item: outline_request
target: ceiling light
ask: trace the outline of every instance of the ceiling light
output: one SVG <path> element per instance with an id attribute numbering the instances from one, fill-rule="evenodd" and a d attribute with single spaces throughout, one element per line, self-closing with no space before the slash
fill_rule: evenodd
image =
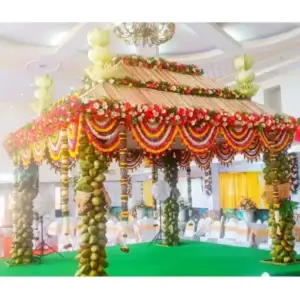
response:
<path id="1" fill-rule="evenodd" d="M 10 109 L 13 109 L 13 106 L 11 104 Z"/>
<path id="2" fill-rule="evenodd" d="M 33 87 L 34 85 L 34 83 L 30 83 L 29 86 Z"/>
<path id="3" fill-rule="evenodd" d="M 19 95 L 22 97 L 25 95 L 22 93 Z"/>
<path id="4" fill-rule="evenodd" d="M 55 35 L 51 40 L 50 44 L 53 46 L 57 46 L 62 43 L 65 38 L 67 37 L 68 33 L 69 32 L 60 32 L 60 33 Z"/>

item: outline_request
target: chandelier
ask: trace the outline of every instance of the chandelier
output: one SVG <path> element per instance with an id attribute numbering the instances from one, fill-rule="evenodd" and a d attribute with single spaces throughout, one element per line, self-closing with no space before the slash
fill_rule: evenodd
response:
<path id="1" fill-rule="evenodd" d="M 119 26 L 115 27 L 114 31 L 117 36 L 122 39 L 128 44 L 131 45 L 133 44 L 137 46 L 142 44 L 143 46 L 147 45 L 151 47 L 154 45 L 158 46 L 170 40 L 173 36 L 175 32 L 175 23 L 123 23 Z"/>

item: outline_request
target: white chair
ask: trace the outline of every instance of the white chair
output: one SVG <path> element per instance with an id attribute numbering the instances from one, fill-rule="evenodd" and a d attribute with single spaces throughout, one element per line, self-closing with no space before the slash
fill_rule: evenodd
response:
<path id="1" fill-rule="evenodd" d="M 210 237 L 210 238 L 214 239 L 219 240 L 221 236 L 221 222 L 219 221 L 213 221 L 211 226 Z"/>
<path id="2" fill-rule="evenodd" d="M 117 229 L 116 222 L 115 222 L 111 219 L 107 221 L 106 226 L 106 230 L 107 246 L 109 246 L 116 245 L 117 243 L 118 230 Z"/>
<path id="3" fill-rule="evenodd" d="M 236 234 L 236 238 L 237 242 L 242 243 L 247 243 L 249 240 L 249 231 L 247 223 L 243 220 L 239 221 L 238 221 L 237 225 Z"/>
<path id="4" fill-rule="evenodd" d="M 151 241 L 155 236 L 158 233 L 159 227 L 157 223 L 153 218 L 148 219 L 146 218 L 141 219 L 143 220 L 138 220 L 137 222 L 142 239 L 142 241 Z"/>
<path id="5" fill-rule="evenodd" d="M 184 238 L 192 239 L 194 237 L 195 229 L 195 222 L 193 221 L 189 221 L 186 225 L 185 227 Z"/>
<path id="6" fill-rule="evenodd" d="M 205 239 L 206 239 L 210 238 L 212 225 L 213 221 L 212 218 L 208 217 L 207 217 L 204 222 L 205 226 L 204 225 L 205 235 Z"/>
<path id="7" fill-rule="evenodd" d="M 128 244 L 132 244 L 141 242 L 142 240 L 139 229 L 138 225 L 135 220 L 131 222 L 125 223 L 118 222 L 116 225 L 117 231 L 117 244 L 124 244 L 124 243 Z M 123 236 L 126 232 L 127 236 L 125 239 Z"/>
<path id="8" fill-rule="evenodd" d="M 224 239 L 232 240 L 236 240 L 237 232 L 237 220 L 233 219 L 230 219 L 225 225 L 225 234 Z"/>
<path id="9" fill-rule="evenodd" d="M 252 225 L 252 233 L 254 234 L 256 243 L 258 245 L 262 243 L 266 243 L 268 242 L 269 230 L 268 226 L 264 224 L 257 224 L 257 223 Z"/>
<path id="10" fill-rule="evenodd" d="M 195 235 L 200 237 L 204 235 L 205 235 L 205 221 L 202 217 L 198 222 L 197 227 L 195 234 Z"/>

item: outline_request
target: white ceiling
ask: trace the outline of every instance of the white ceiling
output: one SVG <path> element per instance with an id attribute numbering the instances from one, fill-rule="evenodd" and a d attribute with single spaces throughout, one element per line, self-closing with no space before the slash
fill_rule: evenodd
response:
<path id="1" fill-rule="evenodd" d="M 34 118 L 34 114 L 27 105 L 33 101 L 34 85 L 34 78 L 41 74 L 50 73 L 55 83 L 53 92 L 56 98 L 65 95 L 73 88 L 79 87 L 84 68 L 90 65 L 87 55 L 88 47 L 86 39 L 87 33 L 95 27 L 108 27 L 113 29 L 113 23 L 0 23 L 0 80 L 1 84 L 0 103 L 0 139 L 1 143 L 7 133 L 15 130 Z M 188 64 L 195 64 L 204 69 L 206 76 L 212 77 L 224 84 L 233 83 L 236 74 L 233 64 L 235 56 L 242 53 L 250 53 L 255 59 L 255 69 L 258 83 L 300 67 L 300 24 L 296 23 L 176 23 L 176 31 L 172 40 L 158 48 L 160 56 L 176 61 Z M 142 50 L 127 45 L 112 33 L 111 40 L 112 51 L 118 54 L 133 54 Z M 0 148 L 0 167 L 3 171 L 3 162 L 5 159 L 5 170 L 11 164 L 6 161 L 7 157 Z"/>
<path id="2" fill-rule="evenodd" d="M 240 53 L 250 53 L 254 56 L 256 63 L 255 68 L 258 82 L 299 66 L 300 27 L 298 23 L 176 23 L 176 31 L 173 39 L 159 47 L 160 56 L 184 63 L 193 63 L 204 69 L 205 74 L 225 84 L 233 82 L 236 73 L 233 64 L 234 57 Z M 113 28 L 113 23 L 0 23 L 0 78 L 1 86 L 0 101 L 13 102 L 17 101 L 28 102 L 33 100 L 34 87 L 32 85 L 35 77 L 40 74 L 51 73 L 55 81 L 54 93 L 57 98 L 67 93 L 73 87 L 80 86 L 80 79 L 83 73 L 83 69 L 89 65 L 87 55 L 88 45 L 86 39 L 87 32 L 96 27 L 108 27 Z M 112 32 L 111 41 L 112 50 L 117 54 L 133 54 L 137 52 L 136 46 L 129 46 L 119 39 Z"/>

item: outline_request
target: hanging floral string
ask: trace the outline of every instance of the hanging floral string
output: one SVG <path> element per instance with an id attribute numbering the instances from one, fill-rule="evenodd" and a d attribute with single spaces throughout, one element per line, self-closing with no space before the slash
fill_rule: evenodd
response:
<path id="1" fill-rule="evenodd" d="M 212 193 L 212 177 L 211 168 L 210 166 L 206 168 L 205 167 L 204 176 L 205 174 L 204 178 L 205 190 L 206 195 L 210 196 Z"/>
<path id="2" fill-rule="evenodd" d="M 128 197 L 131 198 L 132 196 L 132 178 L 129 174 L 128 176 L 127 183 L 127 187 L 128 191 L 127 194 L 128 192 Z"/>
<path id="3" fill-rule="evenodd" d="M 298 164 L 297 155 L 294 153 L 290 153 L 288 156 L 288 158 L 290 166 L 290 181 L 291 191 L 294 195 L 295 194 L 298 192 L 299 186 L 299 179 Z"/>
<path id="4" fill-rule="evenodd" d="M 189 165 L 186 169 L 187 175 L 187 189 L 188 197 L 189 213 L 189 217 L 193 216 L 192 215 L 192 192 L 191 175 L 191 169 Z"/>
<path id="5" fill-rule="evenodd" d="M 67 249 L 72 247 L 69 234 L 69 148 L 66 129 L 62 129 L 60 133 L 61 135 L 61 144 L 62 149 L 61 158 L 61 181 L 60 179 L 61 187 L 61 207 L 63 219 L 63 232 L 65 236 L 64 249 Z"/>

